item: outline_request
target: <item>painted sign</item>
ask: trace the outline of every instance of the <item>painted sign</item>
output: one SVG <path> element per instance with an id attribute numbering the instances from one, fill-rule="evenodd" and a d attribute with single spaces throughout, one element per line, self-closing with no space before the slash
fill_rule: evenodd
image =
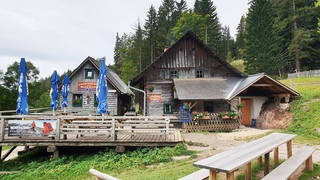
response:
<path id="1" fill-rule="evenodd" d="M 8 123 L 8 136 L 48 136 L 55 135 L 56 124 L 56 120 L 9 120 Z"/>
<path id="2" fill-rule="evenodd" d="M 161 95 L 162 94 L 153 94 L 148 96 L 149 100 L 149 103 L 154 102 L 162 103 L 160 102 L 162 102 Z"/>
<path id="3" fill-rule="evenodd" d="M 190 111 L 185 109 L 184 110 L 184 106 L 180 106 L 180 122 L 190 122 Z"/>
<path id="4" fill-rule="evenodd" d="M 97 82 L 78 82 L 78 90 L 81 91 L 96 91 Z"/>

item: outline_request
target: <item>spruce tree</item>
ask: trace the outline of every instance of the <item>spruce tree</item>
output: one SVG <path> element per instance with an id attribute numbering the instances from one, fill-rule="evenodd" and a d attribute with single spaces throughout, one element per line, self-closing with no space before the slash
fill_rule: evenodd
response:
<path id="1" fill-rule="evenodd" d="M 196 0 L 194 6 L 194 12 L 205 17 L 205 16 L 209 16 L 208 17 L 206 32 L 206 41 L 209 47 L 219 55 L 223 54 L 223 49 L 221 45 L 221 38 L 222 36 L 221 31 L 221 27 L 217 14 L 216 8 L 211 0 Z"/>
<path id="2" fill-rule="evenodd" d="M 248 74 L 252 74 L 256 73 L 265 72 L 271 75 L 277 75 L 283 66 L 282 59 L 278 57 L 280 53 L 277 44 L 277 35 L 273 28 L 274 22 L 274 14 L 270 0 L 250 0 L 250 6 L 246 20 L 246 33 L 245 40 L 246 38 L 245 55 L 245 69 Z"/>
<path id="3" fill-rule="evenodd" d="M 237 28 L 236 41 L 236 58 L 239 59 L 243 58 L 243 51 L 245 44 L 244 40 L 245 30 L 245 16 L 243 15 L 240 20 L 239 24 Z"/>
<path id="4" fill-rule="evenodd" d="M 146 37 L 147 45 L 146 50 L 147 58 L 149 59 L 148 64 L 152 63 L 155 59 L 156 58 L 155 53 L 156 44 L 157 22 L 157 14 L 156 9 L 152 6 L 151 6 L 147 14 L 147 18 L 145 22 L 144 28 L 146 33 Z"/>

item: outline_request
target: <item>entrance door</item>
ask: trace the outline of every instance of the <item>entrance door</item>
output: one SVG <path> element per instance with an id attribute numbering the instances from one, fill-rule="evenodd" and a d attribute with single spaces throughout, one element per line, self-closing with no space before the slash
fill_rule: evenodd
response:
<path id="1" fill-rule="evenodd" d="M 242 99 L 241 101 L 244 105 L 242 109 L 241 108 L 242 118 L 241 122 L 243 125 L 250 126 L 250 122 L 251 116 L 250 118 L 251 111 L 250 113 L 251 100 L 249 99 Z"/>

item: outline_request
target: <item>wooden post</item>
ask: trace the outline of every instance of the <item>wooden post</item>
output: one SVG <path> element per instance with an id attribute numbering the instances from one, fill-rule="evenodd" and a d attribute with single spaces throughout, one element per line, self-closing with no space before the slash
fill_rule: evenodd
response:
<path id="1" fill-rule="evenodd" d="M 111 135 L 112 141 L 115 141 L 116 140 L 115 127 L 115 120 L 116 119 L 112 118 L 112 122 Z"/>
<path id="2" fill-rule="evenodd" d="M 261 167 L 262 163 L 262 157 L 261 155 L 258 159 L 258 163 Z"/>
<path id="3" fill-rule="evenodd" d="M 274 163 L 277 164 L 279 163 L 279 150 L 277 146 L 274 150 Z"/>
<path id="4" fill-rule="evenodd" d="M 168 140 L 169 138 L 169 125 L 170 121 L 169 118 L 164 119 L 166 120 L 166 126 L 165 139 Z"/>
<path id="5" fill-rule="evenodd" d="M 313 171 L 313 165 L 312 158 L 312 154 L 306 161 L 306 169 L 312 171 Z"/>
<path id="6" fill-rule="evenodd" d="M 2 151 L 2 146 L 0 146 L 0 162 L 1 164 Z"/>
<path id="7" fill-rule="evenodd" d="M 56 134 L 55 141 L 60 141 L 60 122 L 61 122 L 59 117 L 56 121 Z"/>
<path id="8" fill-rule="evenodd" d="M 227 173 L 227 180 L 233 180 L 234 178 L 234 172 L 231 172 Z"/>
<path id="9" fill-rule="evenodd" d="M 55 159 L 59 158 L 59 148 L 57 146 L 55 150 L 53 153 L 53 159 Z"/>
<path id="10" fill-rule="evenodd" d="M 292 140 L 289 140 L 287 143 L 287 156 L 289 159 L 292 155 Z"/>
<path id="11" fill-rule="evenodd" d="M 4 134 L 6 133 L 4 131 L 5 127 L 4 129 L 5 123 L 5 122 L 4 118 L 1 118 L 0 132 L 1 134 L 0 138 L 0 142 L 2 142 L 4 139 Z"/>
<path id="12" fill-rule="evenodd" d="M 245 180 L 251 180 L 251 162 L 247 163 L 246 167 Z"/>
<path id="13" fill-rule="evenodd" d="M 265 160 L 264 165 L 265 165 L 264 170 L 264 175 L 267 175 L 269 172 L 269 160 L 270 152 L 267 153 L 263 156 L 265 156 Z"/>
<path id="14" fill-rule="evenodd" d="M 216 180 L 216 178 L 217 172 L 213 170 L 210 170 L 209 173 L 209 180 Z"/>

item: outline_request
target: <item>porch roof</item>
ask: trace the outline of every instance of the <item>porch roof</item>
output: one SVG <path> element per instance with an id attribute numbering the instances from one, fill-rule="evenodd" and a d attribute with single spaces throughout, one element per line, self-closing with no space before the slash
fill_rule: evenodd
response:
<path id="1" fill-rule="evenodd" d="M 294 90 L 286 86 L 278 81 L 271 78 L 263 73 L 258 74 L 254 74 L 244 78 L 235 77 L 219 78 L 183 79 L 174 79 L 174 83 L 176 90 L 177 96 L 179 100 L 230 100 L 239 95 L 246 95 L 245 91 L 249 89 L 251 93 L 252 92 L 256 92 L 255 95 L 265 95 L 284 94 L 282 93 L 290 94 L 293 96 L 300 96 L 300 94 Z"/>
<path id="2" fill-rule="evenodd" d="M 176 89 L 177 95 L 179 100 L 222 100 L 227 99 L 227 98 L 237 84 L 241 78 L 231 77 L 226 79 L 220 78 L 212 78 L 190 79 L 174 79 L 174 84 Z"/>

